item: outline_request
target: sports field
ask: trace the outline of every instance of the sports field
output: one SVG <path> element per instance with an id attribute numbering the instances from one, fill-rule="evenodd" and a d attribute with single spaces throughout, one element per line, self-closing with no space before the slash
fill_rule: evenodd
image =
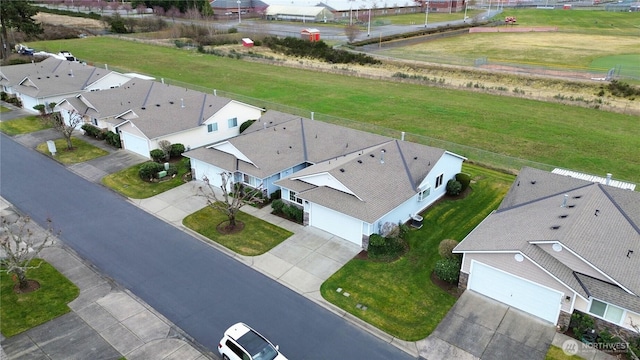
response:
<path id="1" fill-rule="evenodd" d="M 448 141 L 515 157 L 596 174 L 613 173 L 616 178 L 640 183 L 640 121 L 634 116 L 545 102 L 433 87 L 344 76 L 205 55 L 192 51 L 149 45 L 105 37 L 29 43 L 34 49 L 51 51 L 68 50 L 81 59 L 102 64 L 107 63 L 111 69 L 118 68 L 122 71 L 133 71 L 204 87 L 211 92 L 215 89 L 249 97 L 242 100 L 272 109 L 281 104 L 305 110 L 299 112 L 309 116 L 313 110 L 318 118 L 325 114 L 392 129 L 398 138 L 401 131 Z M 466 156 L 472 153 L 456 149 Z M 469 160 L 482 160 L 473 157 Z"/>

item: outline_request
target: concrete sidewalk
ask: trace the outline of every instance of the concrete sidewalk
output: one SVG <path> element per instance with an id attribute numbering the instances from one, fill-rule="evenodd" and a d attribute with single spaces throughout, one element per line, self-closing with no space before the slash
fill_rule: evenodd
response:
<path id="1" fill-rule="evenodd" d="M 45 249 L 39 255 L 80 288 L 80 295 L 69 304 L 70 312 L 41 325 L 7 339 L 0 337 L 1 345 L 0 359 L 118 359 L 123 356 L 130 360 L 163 359 L 170 360 L 200 360 L 217 358 L 214 354 L 192 342 L 187 335 L 140 299 L 102 275 L 58 241 L 56 245 Z M 16 212 L 7 201 L 0 197 L 0 214 L 8 217 Z"/>

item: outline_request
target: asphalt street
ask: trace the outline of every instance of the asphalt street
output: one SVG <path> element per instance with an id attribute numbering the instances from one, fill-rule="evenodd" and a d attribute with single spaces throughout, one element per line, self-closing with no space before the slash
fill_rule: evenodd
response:
<path id="1" fill-rule="evenodd" d="M 62 231 L 60 238 L 82 257 L 146 302 L 186 332 L 201 344 L 215 352 L 219 340 L 225 328 L 238 321 L 244 321 L 257 329 L 277 344 L 290 359 L 412 359 L 408 354 L 358 328 L 284 286 L 136 207 L 123 197 L 103 187 L 79 177 L 45 156 L 18 144 L 12 139 L 2 134 L 0 140 L 0 194 L 19 209 L 42 225 L 50 217 L 56 228 Z"/>

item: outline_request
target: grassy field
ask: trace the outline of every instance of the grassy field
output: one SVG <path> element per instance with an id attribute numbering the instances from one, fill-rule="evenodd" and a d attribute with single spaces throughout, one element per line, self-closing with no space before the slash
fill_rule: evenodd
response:
<path id="1" fill-rule="evenodd" d="M 143 199 L 151 197 L 183 184 L 182 178 L 189 170 L 187 165 L 188 161 L 182 161 L 177 166 L 178 173 L 173 178 L 153 183 L 142 180 L 139 175 L 139 171 L 142 164 L 139 164 L 108 175 L 102 178 L 102 182 L 104 185 L 127 197 L 135 199 Z"/>
<path id="2" fill-rule="evenodd" d="M 474 166 L 464 165 L 463 171 L 469 173 L 476 182 L 472 186 L 472 192 L 463 199 L 444 201 L 430 208 L 422 214 L 424 227 L 419 230 L 411 230 L 407 238 L 410 248 L 409 252 L 399 260 L 389 263 L 355 259 L 350 261 L 327 280 L 321 287 L 321 293 L 324 298 L 343 309 L 390 334 L 404 340 L 411 341 L 422 339 L 429 335 L 446 314 L 457 299 L 432 283 L 430 277 L 436 262 L 440 257 L 437 250 L 440 242 L 445 238 L 461 240 L 494 209 L 498 206 L 513 180 L 512 176 Z M 347 298 L 335 290 L 340 287 L 351 295 Z M 366 312 L 355 307 L 359 303 L 368 306 Z"/>
<path id="3" fill-rule="evenodd" d="M 448 141 L 515 157 L 596 174 L 613 173 L 615 178 L 640 182 L 640 139 L 637 135 L 639 126 L 638 119 L 634 116 L 544 102 L 416 85 L 328 74 L 205 55 L 191 51 L 155 46 L 103 37 L 31 43 L 28 45 L 40 50 L 68 49 L 80 58 L 91 62 L 106 63 L 112 68 L 154 75 L 158 78 L 173 79 L 207 88 L 221 90 L 249 97 L 241 100 L 274 109 L 280 104 L 306 109 L 303 113 L 326 114 L 393 129 L 398 138 L 401 131 Z M 142 58 L 154 61 L 138 61 Z"/>
<path id="4" fill-rule="evenodd" d="M 39 116 L 33 115 L 24 118 L 7 121 L 0 122 L 0 130 L 6 134 L 11 136 L 33 132 L 51 128 L 51 126 L 44 122 Z"/>

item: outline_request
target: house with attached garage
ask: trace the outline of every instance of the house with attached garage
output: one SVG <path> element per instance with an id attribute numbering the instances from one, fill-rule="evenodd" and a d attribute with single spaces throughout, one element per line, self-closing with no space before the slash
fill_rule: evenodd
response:
<path id="1" fill-rule="evenodd" d="M 238 136 L 209 146 L 188 151 L 183 155 L 190 158 L 194 178 L 200 180 L 206 177 L 213 186 L 221 186 L 221 172 L 232 173 L 234 182 L 262 189 L 267 196 L 280 189 L 282 199 L 303 209 L 304 213 L 304 225 L 316 227 L 366 248 L 370 234 L 379 233 L 385 223 L 406 222 L 445 194 L 447 182 L 460 172 L 464 158 L 444 150 L 404 141 L 270 110 Z"/>
<path id="2" fill-rule="evenodd" d="M 139 79 L 132 79 L 117 88 L 80 94 L 64 99 L 57 104 L 55 110 L 60 111 L 67 123 L 71 114 L 78 114 L 83 117 L 83 121 L 119 134 L 123 148 L 149 158 L 151 150 L 159 148 L 158 141 L 166 140 L 173 144 L 180 143 L 188 149 L 206 145 L 238 135 L 240 126 L 244 121 L 259 119 L 263 109 L 216 95 L 170 85 L 161 82 Z"/>
<path id="3" fill-rule="evenodd" d="M 2 91 L 15 96 L 21 100 L 24 109 L 35 113 L 39 112 L 32 107 L 38 105 L 44 105 L 48 108 L 49 104 L 56 104 L 64 98 L 87 92 L 114 88 L 130 80 L 136 75 L 130 74 L 126 75 L 76 62 L 49 57 L 40 62 L 3 66 L 0 70 L 0 86 Z"/>
<path id="4" fill-rule="evenodd" d="M 576 310 L 594 316 L 598 325 L 634 332 L 631 324 L 640 324 L 640 193 L 631 190 L 632 184 L 611 180 L 610 176 L 602 180 L 588 180 L 530 168 L 523 168 L 499 207 L 471 232 L 452 252 L 463 255 L 459 286 L 478 292 L 564 328 L 569 324 L 571 314 Z"/>

